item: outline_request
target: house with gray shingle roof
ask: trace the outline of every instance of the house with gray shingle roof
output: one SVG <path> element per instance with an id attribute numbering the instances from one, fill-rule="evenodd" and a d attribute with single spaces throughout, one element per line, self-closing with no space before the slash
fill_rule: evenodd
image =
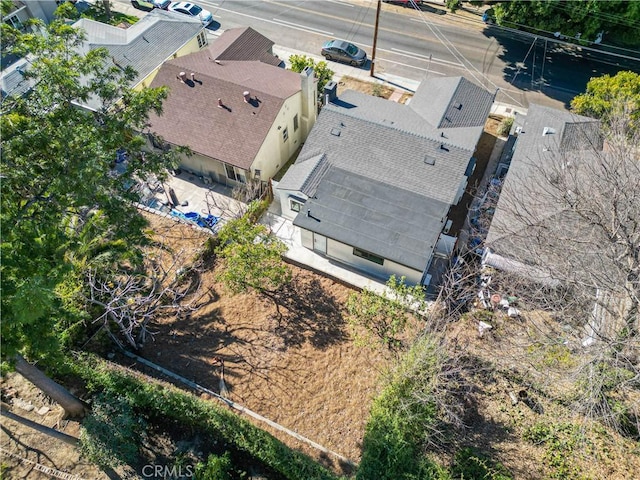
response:
<path id="1" fill-rule="evenodd" d="M 578 285 L 579 303 L 585 306 L 584 310 L 577 309 L 585 323 L 583 347 L 598 341 L 617 338 L 632 325 L 633 285 L 624 259 L 633 248 L 633 238 L 637 238 L 640 204 L 637 200 L 638 178 L 633 156 L 622 152 L 626 147 L 605 141 L 599 120 L 532 103 L 525 117 L 516 117 L 510 140 L 515 141 L 486 238 L 482 261 L 484 265 L 518 275 L 548 287 L 568 287 L 571 297 L 577 294 L 570 287 Z M 640 325 L 640 317 L 636 316 L 636 325 Z M 630 171 L 625 167 L 634 164 Z"/>
<path id="2" fill-rule="evenodd" d="M 174 14 L 160 9 L 154 9 L 134 24 L 125 29 L 85 18 L 81 19 L 74 23 L 74 27 L 82 29 L 87 36 L 79 49 L 85 53 L 98 48 L 107 48 L 111 62 L 121 69 L 132 68 L 137 74 L 129 86 L 136 89 L 148 87 L 164 61 L 198 51 L 208 45 L 206 30 L 198 19 Z M 92 110 L 100 107 L 96 99 L 85 105 Z"/>
<path id="3" fill-rule="evenodd" d="M 485 258 L 491 266 L 498 268 L 502 265 L 514 265 L 514 259 L 519 259 L 521 272 L 527 270 L 522 262 L 531 254 L 537 257 L 530 260 L 538 263 L 539 253 L 529 252 L 522 239 L 537 234 L 531 226 L 543 219 L 545 226 L 538 225 L 548 230 L 549 234 L 555 229 L 562 230 L 579 228 L 576 223 L 577 219 L 562 205 L 548 200 L 543 187 L 547 182 L 546 176 L 558 165 L 562 169 L 562 163 L 597 161 L 594 157 L 603 149 L 600 121 L 542 105 L 531 104 L 526 116 L 517 116 L 512 128 L 514 140 L 510 162 L 502 184 L 500 194 L 485 242 Z M 544 269 L 540 268 L 536 270 L 540 276 Z M 536 185 L 540 186 L 540 191 L 536 194 Z"/>
<path id="4" fill-rule="evenodd" d="M 350 90 L 324 107 L 295 164 L 291 166 L 276 187 L 283 215 L 300 228 L 302 244 L 309 249 L 377 277 L 404 276 L 411 283 L 426 283 L 426 274 L 447 223 L 450 208 L 460 201 L 475 166 L 474 153 L 494 98 L 493 94 L 461 77 L 424 80 L 409 103 L 405 105 Z"/>
<path id="5" fill-rule="evenodd" d="M 280 61 L 271 53 L 273 42 L 249 27 L 226 30 L 208 49 L 166 61 L 151 83 L 152 87 L 167 86 L 170 93 L 163 105 L 163 115 L 150 115 L 150 126 L 167 144 L 190 147 L 192 155 L 183 157 L 181 168 L 206 179 L 232 186 L 252 180 L 268 181 L 289 160 L 304 142 L 316 119 L 317 113 L 317 83 L 311 68 L 299 74 L 279 67 Z"/>

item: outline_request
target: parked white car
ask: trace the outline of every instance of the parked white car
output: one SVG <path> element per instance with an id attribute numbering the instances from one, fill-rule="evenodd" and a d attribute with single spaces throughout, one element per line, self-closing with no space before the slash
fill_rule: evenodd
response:
<path id="1" fill-rule="evenodd" d="M 185 14 L 190 16 L 199 18 L 204 25 L 208 25 L 213 21 L 213 17 L 211 13 L 207 10 L 194 3 L 186 2 L 172 2 L 167 9 L 170 11 Z"/>

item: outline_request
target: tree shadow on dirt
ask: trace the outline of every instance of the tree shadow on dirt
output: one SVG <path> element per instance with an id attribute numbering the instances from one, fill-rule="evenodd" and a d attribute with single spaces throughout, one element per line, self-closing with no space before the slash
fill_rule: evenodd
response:
<path id="1" fill-rule="evenodd" d="M 277 320 L 277 324 L 274 333 L 283 340 L 285 348 L 299 346 L 308 341 L 316 348 L 323 349 L 331 345 L 343 342 L 347 339 L 346 324 L 337 300 L 326 291 L 317 279 L 304 283 L 295 279 L 277 294 L 276 300 L 285 310 Z"/>

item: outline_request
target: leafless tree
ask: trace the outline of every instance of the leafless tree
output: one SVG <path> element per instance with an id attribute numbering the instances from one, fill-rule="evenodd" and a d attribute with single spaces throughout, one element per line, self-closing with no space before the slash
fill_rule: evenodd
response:
<path id="1" fill-rule="evenodd" d="M 114 340 L 120 344 L 116 334 L 120 334 L 130 346 L 138 350 L 153 333 L 149 329 L 149 324 L 154 318 L 171 313 L 175 315 L 188 314 L 197 308 L 197 301 L 188 301 L 187 296 L 198 289 L 199 276 L 194 268 L 182 266 L 194 259 L 186 259 L 182 252 L 172 256 L 169 264 L 156 259 L 154 255 L 146 255 L 144 266 L 140 271 L 130 272 L 122 270 L 114 275 L 102 276 L 92 269 L 87 272 L 88 295 L 85 301 L 99 307 L 100 313 L 94 322 L 100 322 Z M 118 332 L 112 332 L 111 325 L 116 325 Z"/>
<path id="2" fill-rule="evenodd" d="M 629 136 L 628 117 L 622 110 L 610 126 L 594 128 L 594 124 L 576 124 L 574 148 L 564 148 L 560 141 L 528 156 L 525 168 L 510 170 L 500 196 L 500 202 L 491 228 L 501 233 L 487 244 L 503 255 L 503 272 L 493 271 L 493 281 L 511 291 L 529 311 L 546 311 L 550 315 L 527 318 L 529 327 L 538 332 L 537 341 L 558 342 L 557 331 L 541 319 L 553 318 L 557 325 L 564 328 L 562 335 L 576 362 L 569 375 L 575 389 L 575 407 L 590 418 L 599 420 L 619 430 L 637 435 L 640 427 L 640 204 L 640 137 Z"/>

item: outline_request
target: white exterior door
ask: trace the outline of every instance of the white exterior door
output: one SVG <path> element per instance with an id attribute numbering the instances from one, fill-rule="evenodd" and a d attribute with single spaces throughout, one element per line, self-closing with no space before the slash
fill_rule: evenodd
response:
<path id="1" fill-rule="evenodd" d="M 314 244 L 313 242 L 314 247 L 314 251 L 318 252 L 319 253 L 326 254 L 327 248 L 327 240 L 325 236 L 320 235 L 314 232 L 313 236 Z"/>

